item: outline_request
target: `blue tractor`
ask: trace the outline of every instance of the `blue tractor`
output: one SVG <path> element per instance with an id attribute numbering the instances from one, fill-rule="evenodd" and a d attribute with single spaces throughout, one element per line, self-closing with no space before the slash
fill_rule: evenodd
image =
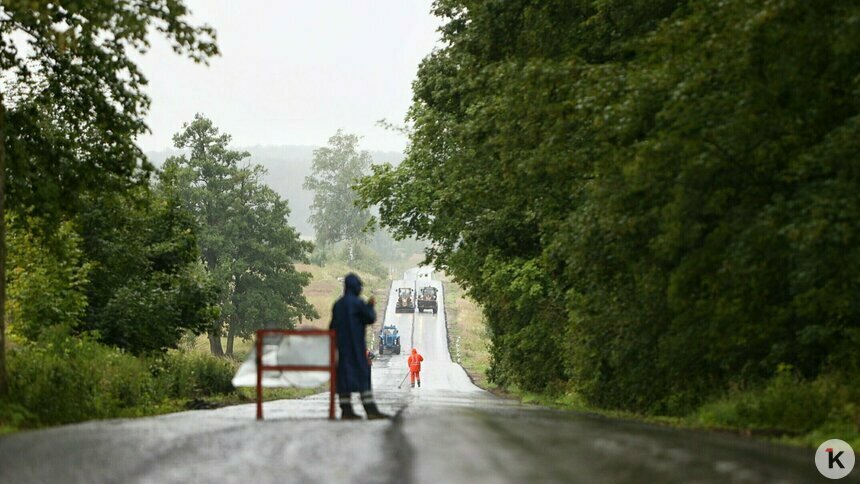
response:
<path id="1" fill-rule="evenodd" d="M 379 337 L 379 355 L 382 355 L 386 352 L 390 352 L 394 354 L 400 354 L 401 350 L 400 336 L 397 327 L 393 325 L 385 325 L 380 332 Z"/>

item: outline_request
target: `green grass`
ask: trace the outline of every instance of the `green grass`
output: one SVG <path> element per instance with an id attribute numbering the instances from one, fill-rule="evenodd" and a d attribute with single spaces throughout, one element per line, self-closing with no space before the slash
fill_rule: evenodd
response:
<path id="1" fill-rule="evenodd" d="M 639 421 L 678 428 L 724 431 L 789 445 L 815 448 L 827 439 L 838 438 L 845 441 L 855 448 L 860 447 L 860 432 L 857 421 L 853 422 L 850 414 L 856 407 L 848 404 L 849 415 L 829 415 L 825 421 L 801 431 L 788 428 L 786 423 L 774 419 L 778 417 L 747 416 L 743 417 L 739 416 L 739 408 L 757 398 L 748 396 L 742 397 L 729 397 L 704 405 L 697 411 L 685 417 L 674 417 L 655 415 L 647 415 L 623 411 L 603 409 L 588 405 L 583 399 L 574 393 L 553 396 L 524 392 L 514 388 L 506 388 L 507 392 L 524 403 L 559 409 L 595 414 L 612 418 Z M 770 404 L 788 407 L 800 406 L 800 402 L 785 399 Z M 776 421 L 779 426 L 770 426 Z"/>
<path id="2" fill-rule="evenodd" d="M 689 417 L 694 423 L 707 428 L 728 429 L 750 435 L 760 435 L 773 438 L 783 442 L 813 447 L 830 438 L 839 438 L 848 442 L 855 447 L 860 445 L 860 391 L 857 387 L 855 378 L 847 376 L 825 375 L 812 380 L 802 380 L 788 370 L 779 373 L 767 383 L 759 387 L 742 391 L 735 391 L 702 406 Z"/>
<path id="3" fill-rule="evenodd" d="M 327 391 L 328 385 L 312 388 L 267 388 L 263 390 L 263 401 L 272 401 L 286 399 L 295 399 L 307 397 L 316 394 Z M 209 401 L 221 405 L 230 405 L 252 403 L 256 401 L 256 392 L 255 388 L 245 387 L 237 389 L 229 394 L 219 395 Z"/>
<path id="4" fill-rule="evenodd" d="M 464 295 L 463 290 L 455 283 L 448 281 L 442 276 L 445 287 L 445 309 L 448 321 L 449 339 L 449 351 L 453 360 L 461 365 L 475 384 L 480 387 L 496 393 L 502 392 L 501 388 L 489 381 L 486 375 L 490 362 L 489 340 L 479 307 Z M 457 347 L 459 337 L 459 352 Z"/>
<path id="5" fill-rule="evenodd" d="M 297 265 L 299 270 L 310 272 L 313 277 L 309 285 L 304 292 L 306 298 L 316 309 L 320 316 L 317 320 L 303 322 L 302 327 L 327 327 L 330 321 L 332 304 L 343 294 L 343 281 L 337 280 L 350 272 L 356 272 L 365 284 L 363 296 L 369 297 L 372 293 L 380 303 L 387 297 L 389 281 L 386 277 L 382 277 L 369 273 L 350 269 L 345 263 L 338 261 L 328 261 L 324 267 L 313 265 Z"/>

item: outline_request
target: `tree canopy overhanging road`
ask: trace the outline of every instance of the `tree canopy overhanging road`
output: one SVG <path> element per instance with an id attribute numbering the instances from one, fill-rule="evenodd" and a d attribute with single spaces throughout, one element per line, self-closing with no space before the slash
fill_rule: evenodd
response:
<path id="1" fill-rule="evenodd" d="M 99 421 L 0 437 L 0 482 L 207 482 L 216 481 L 277 482 L 392 482 L 445 483 L 510 482 L 810 482 L 817 477 L 810 450 L 768 444 L 731 435 L 682 430 L 529 406 L 497 397 L 474 386 L 463 369 L 450 360 L 445 313 L 395 313 L 393 296 L 398 287 L 415 287 L 418 270 L 412 270 L 401 280 L 394 281 L 384 321 L 399 326 L 405 350 L 416 346 L 424 356 L 421 388 L 396 388 L 406 372 L 406 353 L 378 357 L 373 364 L 373 385 L 382 408 L 398 414 L 393 421 L 327 421 L 328 394 L 265 403 L 266 421 L 255 421 L 255 405 L 242 405 L 214 410 L 199 410 L 143 419 Z M 430 282 L 439 289 L 439 307 L 445 307 L 442 283 Z"/>

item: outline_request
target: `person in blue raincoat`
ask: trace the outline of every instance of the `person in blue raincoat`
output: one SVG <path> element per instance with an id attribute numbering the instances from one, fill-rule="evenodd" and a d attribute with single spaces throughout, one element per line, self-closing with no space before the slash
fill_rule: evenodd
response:
<path id="1" fill-rule="evenodd" d="M 379 419 L 389 417 L 377 409 L 370 386 L 370 366 L 368 361 L 365 337 L 366 326 L 373 324 L 377 318 L 374 308 L 375 301 L 372 296 L 367 303 L 359 297 L 362 289 L 362 282 L 357 275 L 350 273 L 344 279 L 344 295 L 333 305 L 330 329 L 336 330 L 336 340 L 338 355 L 336 390 L 338 394 L 342 420 L 361 419 L 353 410 L 350 400 L 351 392 L 359 392 L 368 419 Z"/>

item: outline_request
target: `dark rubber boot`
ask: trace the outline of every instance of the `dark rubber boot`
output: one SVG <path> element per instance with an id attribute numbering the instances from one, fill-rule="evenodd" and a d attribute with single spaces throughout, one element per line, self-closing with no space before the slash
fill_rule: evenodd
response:
<path id="1" fill-rule="evenodd" d="M 364 408 L 366 412 L 368 420 L 385 419 L 390 418 L 390 415 L 382 413 L 378 408 L 375 403 L 365 403 Z"/>
<path id="2" fill-rule="evenodd" d="M 421 387 L 421 382 L 419 379 L 417 383 L 418 387 Z"/>
<path id="3" fill-rule="evenodd" d="M 341 410 L 341 420 L 361 420 L 360 415 L 356 414 L 353 409 L 351 403 L 345 404 L 340 404 Z"/>

